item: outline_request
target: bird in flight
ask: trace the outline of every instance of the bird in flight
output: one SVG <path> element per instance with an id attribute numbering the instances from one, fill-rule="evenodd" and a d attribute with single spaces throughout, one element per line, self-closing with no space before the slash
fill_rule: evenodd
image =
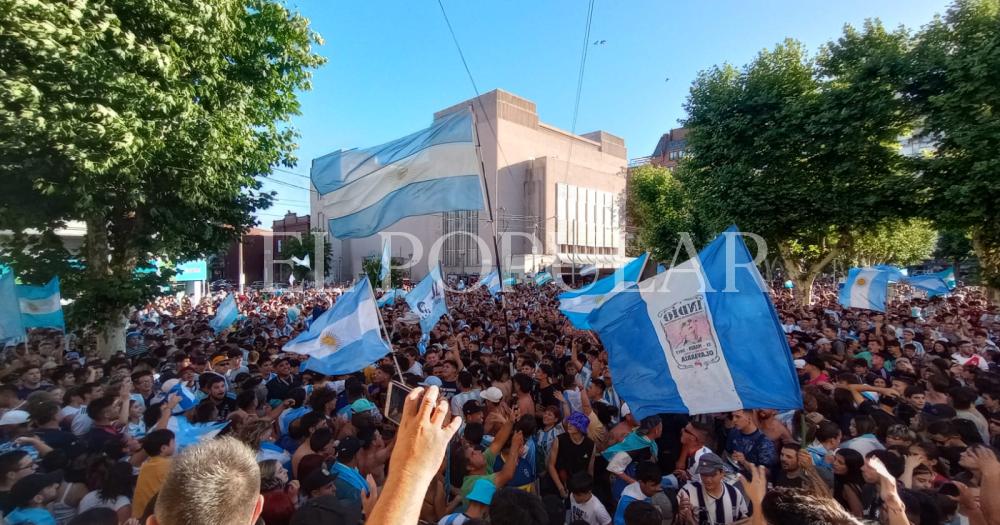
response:
<path id="1" fill-rule="evenodd" d="M 592 44 L 595 45 L 602 45 L 606 44 L 606 40 L 597 40 Z"/>

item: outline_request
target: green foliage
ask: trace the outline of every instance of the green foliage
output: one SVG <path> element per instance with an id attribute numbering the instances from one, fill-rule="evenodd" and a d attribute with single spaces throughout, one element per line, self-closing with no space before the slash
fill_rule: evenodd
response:
<path id="1" fill-rule="evenodd" d="M 383 285 L 379 278 L 382 267 L 380 255 L 373 255 L 366 258 L 362 261 L 362 268 L 373 288 L 378 288 Z M 404 275 L 402 271 L 394 266 L 403 264 L 405 260 L 401 258 L 390 258 L 393 266 L 390 270 L 389 280 L 392 288 L 396 288 L 401 287 Z"/>
<path id="2" fill-rule="evenodd" d="M 852 243 L 844 255 L 845 263 L 854 266 L 868 266 L 878 264 L 884 264 L 904 266 L 915 264 L 928 258 L 932 255 L 938 239 L 938 234 L 929 221 L 920 219 L 909 220 L 889 220 L 869 230 L 854 235 Z"/>
<path id="3" fill-rule="evenodd" d="M 972 243 L 969 235 L 967 231 L 946 229 L 940 232 L 934 252 L 934 257 L 938 258 L 951 260 L 959 263 L 969 259 L 974 255 Z"/>
<path id="4" fill-rule="evenodd" d="M 996 0 L 957 0 L 944 16 L 936 18 L 919 33 L 913 56 L 914 79 L 908 94 L 921 113 L 923 132 L 936 141 L 936 154 L 923 159 L 918 166 L 922 173 L 921 181 L 927 188 L 926 214 L 944 228 L 969 231 L 979 259 L 984 282 L 995 290 L 1000 290 L 1000 160 L 997 154 L 1000 149 L 1000 78 L 1000 3 Z"/>
<path id="5" fill-rule="evenodd" d="M 790 277 L 806 285 L 838 254 L 850 245 L 855 232 L 873 229 L 888 219 L 908 217 L 915 197 L 909 191 L 913 186 L 896 140 L 909 130 L 914 117 L 900 91 L 905 79 L 909 36 L 905 30 L 888 31 L 877 21 L 867 21 L 861 30 L 846 25 L 842 37 L 826 45 L 812 58 L 797 41 L 787 40 L 772 50 L 763 50 L 750 64 L 739 70 L 727 64 L 701 73 L 692 88 L 687 102 L 688 154 L 676 174 L 710 229 L 718 231 L 733 223 L 766 239 L 781 255 Z"/>
<path id="6" fill-rule="evenodd" d="M 324 276 L 313 275 L 317 267 L 317 261 L 315 255 L 315 244 L 318 236 L 322 237 L 325 233 L 320 230 L 313 230 L 301 234 L 300 238 L 284 236 L 280 255 L 282 259 L 289 259 L 293 257 L 300 259 L 307 258 L 310 264 L 309 268 L 293 264 L 292 273 L 297 281 L 313 280 L 321 282 L 330 274 L 330 267 L 332 252 L 332 247 L 328 242 L 322 241 L 323 250 Z"/>
<path id="7" fill-rule="evenodd" d="M 0 118 L 0 191 L 6 203 L 0 209 L 0 229 L 41 231 L 41 243 L 22 242 L 5 253 L 20 274 L 35 282 L 49 279 L 42 271 L 58 273 L 66 284 L 64 295 L 75 298 L 74 308 L 87 322 L 106 323 L 153 294 L 155 274 L 136 277 L 135 269 L 154 257 L 174 262 L 201 258 L 226 246 L 255 223 L 254 213 L 271 205 L 271 195 L 263 192 L 257 177 L 267 175 L 274 166 L 294 166 L 295 132 L 287 123 L 300 110 L 296 92 L 309 89 L 310 70 L 323 63 L 311 48 L 320 41 L 305 19 L 272 0 L 169 0 L 154 2 L 107 0 L 52 2 L 41 0 L 0 0 Z M 70 221 L 84 221 L 88 231 L 79 254 L 59 253 L 50 233 Z M 36 248 L 46 253 L 45 265 L 28 261 Z"/>
<path id="8" fill-rule="evenodd" d="M 710 240 L 710 232 L 705 230 L 705 223 L 699 216 L 690 196 L 678 179 L 674 177 L 667 168 L 651 165 L 645 165 L 630 170 L 628 181 L 629 218 L 631 225 L 638 230 L 638 249 L 651 252 L 653 260 L 672 261 L 677 248 L 681 241 L 681 234 L 687 234 L 695 247 L 701 246 Z M 679 257 L 686 257 L 688 253 L 682 249 Z M 684 261 L 680 258 L 675 263 Z"/>

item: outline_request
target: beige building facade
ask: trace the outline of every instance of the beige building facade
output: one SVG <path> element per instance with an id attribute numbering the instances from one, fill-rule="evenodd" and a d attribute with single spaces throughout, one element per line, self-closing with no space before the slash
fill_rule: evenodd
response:
<path id="1" fill-rule="evenodd" d="M 488 192 L 492 202 L 504 274 L 524 277 L 546 268 L 566 275 L 592 264 L 603 269 L 620 266 L 625 260 L 624 223 L 627 153 L 624 139 L 601 130 L 577 136 L 541 122 L 534 102 L 499 89 L 434 113 L 435 119 L 454 111 L 473 107 Z M 381 233 L 391 237 L 391 248 L 394 264 L 411 263 L 403 272 L 415 282 L 426 274 L 436 252 L 446 275 L 456 277 L 476 277 L 494 265 L 493 235 L 487 208 L 477 211 L 451 212 L 405 218 Z M 362 259 L 381 254 L 382 236 L 376 235 L 365 238 L 340 240 L 332 238 L 331 279 L 339 281 L 350 280 L 362 273 Z M 312 223 L 318 227 L 326 224 L 330 212 L 322 197 L 312 191 L 311 204 Z"/>

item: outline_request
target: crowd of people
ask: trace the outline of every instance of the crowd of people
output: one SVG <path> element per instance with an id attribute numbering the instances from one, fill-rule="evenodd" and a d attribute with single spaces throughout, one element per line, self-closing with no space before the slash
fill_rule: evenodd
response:
<path id="1" fill-rule="evenodd" d="M 8 525 L 227 524 L 305 525 L 374 523 L 631 525 L 773 523 L 1000 524 L 1000 379 L 999 370 L 1000 310 L 975 289 L 961 287 L 948 297 L 925 299 L 899 292 L 885 313 L 843 309 L 837 304 L 834 284 L 817 283 L 811 307 L 798 307 L 789 290 L 775 285 L 772 295 L 803 388 L 803 409 L 785 412 L 764 408 L 720 414 L 663 414 L 637 420 L 618 394 L 606 352 L 593 333 L 574 329 L 558 310 L 557 286 L 517 285 L 504 292 L 502 304 L 480 287 L 448 294 L 449 312 L 426 339 L 403 301 L 381 308 L 393 352 L 364 370 L 333 378 L 305 368 L 303 356 L 281 352 L 283 346 L 336 301 L 336 290 L 236 293 L 241 315 L 234 325 L 218 333 L 209 326 L 221 293 L 198 303 L 165 296 L 131 312 L 124 349 L 102 359 L 90 334 L 37 330 L 3 350 L 0 383 L 0 511 Z M 383 415 L 393 381 L 412 389 L 399 425 Z"/>

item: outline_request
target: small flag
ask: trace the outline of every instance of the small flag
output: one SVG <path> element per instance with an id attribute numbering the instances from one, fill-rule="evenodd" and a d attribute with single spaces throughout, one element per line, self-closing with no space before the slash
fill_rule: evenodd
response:
<path id="1" fill-rule="evenodd" d="M 843 306 L 849 308 L 858 308 L 885 312 L 888 285 L 894 273 L 872 268 L 851 268 L 846 280 L 839 293 L 839 303 Z"/>
<path id="2" fill-rule="evenodd" d="M 383 287 L 391 286 L 391 284 L 386 285 L 387 278 L 389 278 L 391 273 L 391 252 L 389 240 L 388 238 L 384 240 L 380 264 L 379 281 Z"/>
<path id="3" fill-rule="evenodd" d="M 574 327 L 581 329 L 589 329 L 588 316 L 597 308 L 615 294 L 635 283 L 640 279 L 644 266 L 649 254 L 644 253 L 610 275 L 596 281 L 588 286 L 578 290 L 563 293 L 559 295 L 560 310 L 570 321 Z"/>
<path id="4" fill-rule="evenodd" d="M 802 406 L 800 387 L 787 342 L 763 281 L 734 225 L 713 241 L 695 257 L 669 271 L 641 282 L 627 292 L 615 294 L 590 316 L 589 323 L 607 349 L 616 390 L 638 420 L 654 414 L 673 413 L 703 414 L 755 408 L 796 409 Z"/>
<path id="5" fill-rule="evenodd" d="M 216 315 L 209 323 L 210 327 L 218 334 L 231 326 L 237 319 L 239 312 L 235 297 L 232 293 L 229 293 L 216 310 Z"/>
<path id="6" fill-rule="evenodd" d="M 169 389 L 167 398 L 169 399 L 169 395 L 177 395 L 180 397 L 180 401 L 174 410 L 174 414 L 180 414 L 195 407 L 197 404 L 197 397 L 195 393 L 185 386 L 182 382 L 178 381 L 173 387 Z"/>
<path id="7" fill-rule="evenodd" d="M 289 277 L 288 281 L 290 286 L 294 286 L 295 280 L 294 274 L 290 274 Z"/>
<path id="8" fill-rule="evenodd" d="M 429 334 L 440 318 L 448 312 L 445 297 L 445 285 L 441 277 L 439 268 L 435 267 L 422 281 L 407 294 L 406 301 L 412 311 L 418 315 L 421 328 L 424 334 Z"/>
<path id="9" fill-rule="evenodd" d="M 317 318 L 307 330 L 283 346 L 283 351 L 310 356 L 303 368 L 329 375 L 338 375 L 352 373 L 362 369 L 384 356 L 390 350 L 381 337 L 377 308 L 369 281 L 365 276 L 353 288 L 339 297 L 334 305 Z"/>
<path id="10" fill-rule="evenodd" d="M 535 275 L 534 281 L 537 286 L 542 286 L 552 281 L 553 279 L 552 275 L 548 272 L 543 271 Z"/>
<path id="11" fill-rule="evenodd" d="M 303 256 L 302 258 L 298 258 L 293 256 L 294 257 L 290 257 L 290 260 L 297 265 L 308 268 L 312 267 L 308 256 Z"/>
<path id="12" fill-rule="evenodd" d="M 19 340 L 25 338 L 25 330 L 23 325 L 18 297 L 13 272 L 7 272 L 0 275 L 0 342 L 10 340 Z"/>
<path id="13" fill-rule="evenodd" d="M 479 285 L 486 286 L 491 296 L 495 297 L 497 293 L 499 293 L 501 289 L 501 284 L 498 271 L 494 270 L 487 275 L 477 284 Z"/>
<path id="14" fill-rule="evenodd" d="M 396 300 L 405 298 L 406 294 L 404 290 L 396 288 L 398 289 L 392 289 L 384 293 L 377 301 L 377 307 L 383 307 L 387 305 L 395 305 Z"/>
<path id="15" fill-rule="evenodd" d="M 58 277 L 54 277 L 46 284 L 42 286 L 16 285 L 16 289 L 20 307 L 23 328 L 54 328 L 65 329 L 60 292 L 60 282 Z"/>
<path id="16" fill-rule="evenodd" d="M 598 270 L 596 265 L 587 265 L 582 268 L 579 273 L 582 276 L 586 276 L 594 274 L 597 274 Z"/>
<path id="17" fill-rule="evenodd" d="M 940 272 L 934 273 L 917 275 L 907 278 L 906 282 L 915 288 L 925 291 L 929 297 L 936 297 L 950 293 L 952 288 L 948 286 L 947 282 L 943 279 Z"/>
<path id="18" fill-rule="evenodd" d="M 176 447 L 179 451 L 196 444 L 200 442 L 212 439 L 220 433 L 230 422 L 228 421 L 217 423 L 191 423 L 184 415 L 179 416 L 172 416 L 167 423 L 167 428 L 175 433 L 175 439 Z"/>

